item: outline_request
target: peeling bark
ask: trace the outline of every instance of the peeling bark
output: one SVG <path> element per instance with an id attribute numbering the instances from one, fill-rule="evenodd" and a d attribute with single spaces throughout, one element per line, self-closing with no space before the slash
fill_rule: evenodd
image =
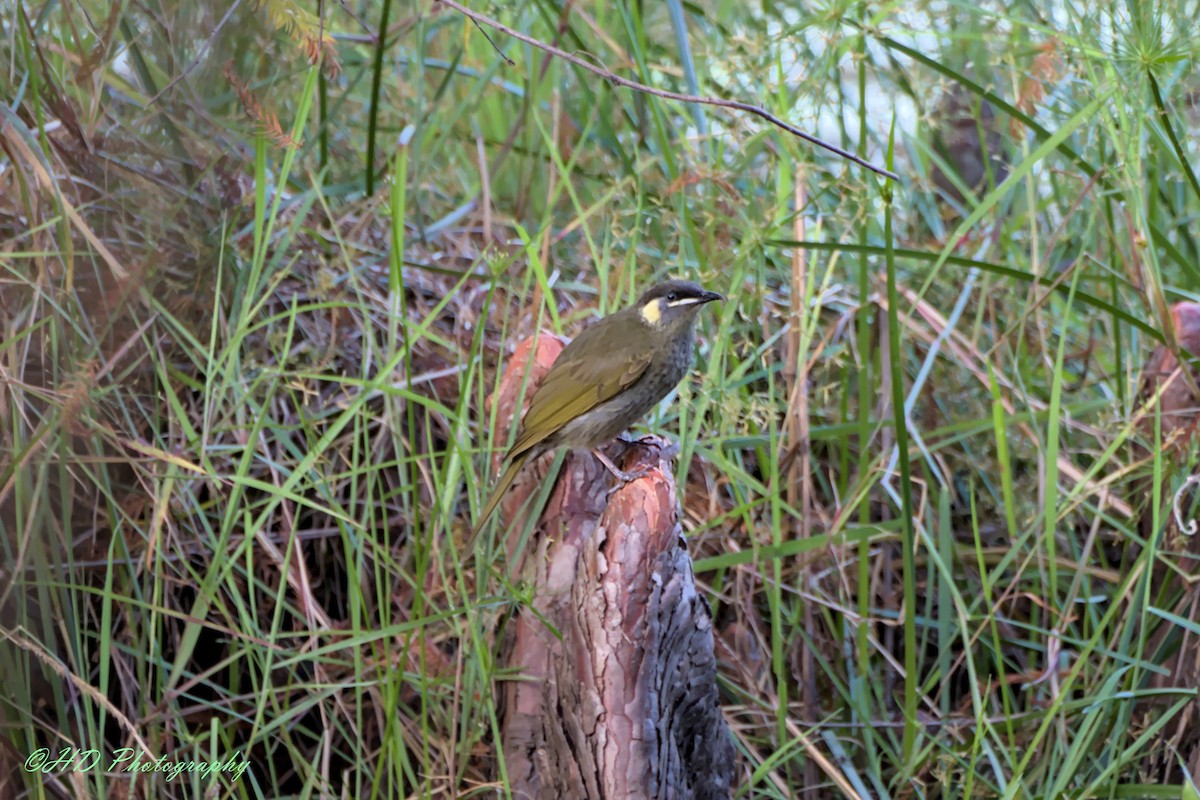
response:
<path id="1" fill-rule="evenodd" d="M 655 436 L 632 443 L 614 442 L 607 454 L 626 472 L 646 468 L 644 476 L 613 490 L 612 477 L 590 454 L 571 454 L 539 522 L 526 559 L 508 542 L 511 564 L 535 585 L 533 608 L 523 608 L 508 628 L 502 663 L 522 676 L 501 685 L 502 743 L 514 797 L 527 799 L 728 798 L 734 769 L 734 749 L 719 706 L 712 626 L 707 607 L 695 587 L 692 565 L 683 540 L 668 447 Z M 528 395 L 561 349 L 561 343 L 543 335 L 535 347 L 523 342 L 498 390 L 501 419 L 510 421 L 527 359 L 534 358 Z M 548 456 L 519 478 L 501 510 L 509 520 L 543 478 Z M 509 525 L 509 538 L 516 538 L 522 526 Z"/>
<path id="2" fill-rule="evenodd" d="M 1137 421 L 1139 430 L 1145 442 L 1154 443 L 1155 414 L 1153 405 L 1156 394 L 1161 437 L 1157 444 L 1171 461 L 1184 453 L 1200 422 L 1200 371 L 1179 362 L 1174 353 L 1163 344 L 1153 351 L 1144 368 L 1142 384 L 1138 397 L 1138 407 L 1150 404 L 1150 410 Z M 1200 303 L 1181 302 L 1172 306 L 1172 320 L 1176 341 L 1183 352 L 1200 356 Z M 1156 533 L 1152 524 L 1152 510 L 1147 506 L 1153 486 L 1150 478 L 1135 482 L 1131 504 L 1136 508 L 1139 504 L 1144 508 L 1138 524 L 1140 532 L 1146 539 Z M 1193 553 L 1200 552 L 1195 536 L 1182 537 L 1173 520 L 1167 520 L 1171 513 L 1169 496 L 1164 498 L 1168 505 L 1163 511 L 1160 527 L 1165 523 L 1168 536 L 1164 544 L 1189 550 Z M 1151 457 L 1151 451 L 1140 442 L 1135 442 L 1134 455 L 1138 461 Z"/>
<path id="3" fill-rule="evenodd" d="M 1200 422 L 1200 371 L 1180 362 L 1169 348 L 1161 344 L 1153 351 L 1144 369 L 1139 405 L 1151 400 L 1157 392 L 1162 446 L 1169 462 L 1184 453 Z M 1172 596 L 1179 590 L 1179 599 L 1170 611 L 1186 619 L 1195 620 L 1200 609 L 1200 584 L 1194 579 L 1200 572 L 1200 536 L 1181 531 L 1173 519 L 1171 497 L 1162 497 L 1165 507 L 1157 531 L 1152 523 L 1152 511 L 1148 506 L 1152 488 L 1152 477 L 1136 482 L 1134 505 L 1140 500 L 1146 507 L 1139 522 L 1140 533 L 1148 540 L 1162 530 L 1158 546 L 1161 556 L 1176 562 L 1176 570 L 1159 561 L 1154 568 L 1154 585 L 1172 584 L 1165 596 Z M 1200 642 L 1194 633 L 1184 630 L 1177 649 L 1168 642 L 1173 632 L 1172 626 L 1164 626 L 1149 641 L 1150 653 L 1167 653 L 1162 664 L 1170 673 L 1151 676 L 1150 685 L 1155 688 L 1190 687 L 1200 684 Z M 1175 758 L 1183 754 L 1192 775 L 1200 773 L 1200 741 L 1196 726 L 1200 718 L 1200 704 L 1194 701 L 1184 708 L 1178 720 L 1166 734 L 1171 750 L 1166 766 L 1172 772 Z M 1200 356 L 1200 303 L 1182 302 L 1174 304 L 1171 314 L 1175 340 L 1183 352 Z M 1139 421 L 1140 432 L 1146 441 L 1154 442 L 1154 412 L 1152 406 L 1148 416 Z M 1138 443 L 1134 454 L 1139 460 L 1149 458 L 1150 451 Z M 1165 481 L 1159 493 L 1168 492 L 1169 484 Z"/>

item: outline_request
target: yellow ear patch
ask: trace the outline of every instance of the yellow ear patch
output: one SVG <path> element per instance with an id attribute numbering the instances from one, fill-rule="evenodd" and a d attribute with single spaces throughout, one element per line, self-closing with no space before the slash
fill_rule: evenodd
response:
<path id="1" fill-rule="evenodd" d="M 641 318 L 648 324 L 653 325 L 657 325 L 661 318 L 661 308 L 659 299 L 655 298 L 646 303 L 640 310 Z"/>

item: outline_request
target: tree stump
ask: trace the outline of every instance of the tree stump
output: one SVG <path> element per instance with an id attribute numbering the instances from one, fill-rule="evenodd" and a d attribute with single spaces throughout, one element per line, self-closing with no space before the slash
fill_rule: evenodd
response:
<path id="1" fill-rule="evenodd" d="M 590 453 L 571 453 L 528 546 L 516 551 L 521 524 L 508 525 L 510 570 L 521 570 L 535 588 L 532 608 L 523 608 L 507 628 L 501 664 L 522 676 L 501 684 L 501 736 L 513 797 L 529 799 L 729 798 L 734 768 L 734 748 L 719 705 L 712 625 L 707 606 L 695 587 L 691 561 L 683 540 L 668 447 L 656 436 L 631 443 L 615 442 L 606 452 L 625 471 L 647 468 L 645 475 L 621 487 Z M 528 398 L 564 345 L 545 335 L 520 344 L 495 396 L 502 431 L 508 428 L 530 358 Z M 509 521 L 543 479 L 551 455 L 527 466 L 500 506 Z"/>
<path id="2" fill-rule="evenodd" d="M 1157 397 L 1161 440 L 1154 442 L 1154 408 L 1138 423 L 1142 437 L 1153 446 L 1165 448 L 1164 456 L 1178 457 L 1184 453 L 1200 422 L 1200 371 L 1181 362 L 1170 348 L 1161 344 L 1152 353 L 1144 369 L 1139 407 Z M 1153 479 L 1148 478 L 1135 484 L 1135 493 L 1144 495 L 1145 507 L 1139 525 L 1140 534 L 1148 541 L 1160 531 L 1165 532 L 1158 548 L 1163 557 L 1175 560 L 1177 569 L 1171 569 L 1161 562 L 1154 567 L 1154 586 L 1168 585 L 1167 596 L 1178 597 L 1170 611 L 1186 619 L 1196 620 L 1200 611 L 1200 582 L 1195 579 L 1200 570 L 1200 537 L 1177 526 L 1173 517 L 1171 497 L 1163 497 L 1163 511 L 1156 531 L 1150 501 Z M 1194 633 L 1184 630 L 1177 646 L 1169 642 L 1171 629 L 1165 628 L 1150 640 L 1151 652 L 1168 652 L 1162 665 L 1169 670 L 1169 675 L 1154 675 L 1150 682 L 1156 688 L 1197 686 L 1200 682 L 1200 641 Z M 1200 774 L 1200 738 L 1197 734 L 1197 725 L 1200 721 L 1200 703 L 1193 701 L 1181 712 L 1178 722 L 1165 735 L 1173 749 L 1170 768 L 1174 768 L 1174 752 L 1184 756 L 1192 775 Z M 1200 303 L 1182 302 L 1173 305 L 1171 314 L 1175 339 L 1181 351 L 1200 357 Z M 1151 452 L 1139 443 L 1135 454 L 1140 459 L 1149 458 Z M 1168 493 L 1165 484 L 1160 494 Z"/>
<path id="3" fill-rule="evenodd" d="M 1138 408 L 1149 405 L 1149 411 L 1137 421 L 1142 439 L 1153 447 L 1164 448 L 1164 455 L 1176 457 L 1184 453 L 1200 422 L 1200 371 L 1179 362 L 1174 352 L 1165 345 L 1159 345 L 1147 360 L 1138 397 Z M 1180 302 L 1173 305 L 1171 314 L 1175 339 L 1182 352 L 1200 356 L 1200 303 Z M 1145 537 L 1153 536 L 1152 510 L 1145 501 L 1139 523 L 1140 533 Z M 1135 484 L 1133 503 L 1134 507 L 1151 496 L 1152 483 L 1147 479 Z M 1138 441 L 1134 454 L 1137 460 L 1147 460 L 1153 453 Z M 1154 405 L 1157 401 L 1161 437 L 1156 443 Z M 1169 503 L 1160 523 L 1170 516 Z M 1175 530 L 1172 522 L 1168 530 Z"/>

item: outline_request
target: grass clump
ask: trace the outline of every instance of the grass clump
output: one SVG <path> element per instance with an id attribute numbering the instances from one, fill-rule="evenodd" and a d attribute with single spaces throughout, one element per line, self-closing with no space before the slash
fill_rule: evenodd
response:
<path id="1" fill-rule="evenodd" d="M 799 9 L 728 2 L 532 4 L 476 10 L 646 85 L 752 103 L 901 175 L 891 184 L 749 116 L 635 93 L 429 3 L 205 5 L 162 0 L 145 6 L 99 2 L 20 5 L 3 21 L 0 128 L 0 719 L 1 792 L 80 797 L 492 796 L 505 785 L 492 681 L 501 679 L 493 624 L 529 599 L 527 586 L 499 581 L 461 542 L 493 479 L 494 414 L 486 400 L 513 342 L 541 328 L 569 335 L 668 274 L 697 279 L 729 298 L 701 327 L 697 371 L 648 423 L 680 441 L 679 478 L 690 549 L 715 618 L 725 712 L 739 748 L 739 797 L 1185 797 L 1200 760 L 1196 738 L 1196 542 L 1173 527 L 1148 539 L 1136 521 L 1152 497 L 1154 529 L 1164 528 L 1177 489 L 1186 514 L 1192 446 L 1153 447 L 1154 409 L 1138 391 L 1142 361 L 1169 333 L 1169 304 L 1194 298 L 1198 282 L 1194 8 L 1182 2 L 1032 8 L 995 4 Z M 989 104 L 1006 167 L 948 204 L 935 187 L 954 164 L 936 110 L 951 91 Z M 29 770 L 31 753 L 70 746 L 181 762 L 248 762 L 245 774 Z"/>

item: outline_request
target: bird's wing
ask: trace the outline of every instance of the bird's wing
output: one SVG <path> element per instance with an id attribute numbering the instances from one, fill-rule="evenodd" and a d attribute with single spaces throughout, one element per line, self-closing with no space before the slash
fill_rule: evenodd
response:
<path id="1" fill-rule="evenodd" d="M 649 339 L 632 348 L 605 349 L 597 346 L 588 347 L 592 339 L 603 339 L 603 325 L 595 325 L 586 329 L 560 353 L 534 395 L 517 439 L 508 453 L 508 458 L 513 458 L 541 443 L 574 419 L 593 409 L 629 388 L 644 374 L 652 359 L 653 351 Z M 584 358 L 576 357 L 574 353 L 587 348 L 594 353 Z"/>

